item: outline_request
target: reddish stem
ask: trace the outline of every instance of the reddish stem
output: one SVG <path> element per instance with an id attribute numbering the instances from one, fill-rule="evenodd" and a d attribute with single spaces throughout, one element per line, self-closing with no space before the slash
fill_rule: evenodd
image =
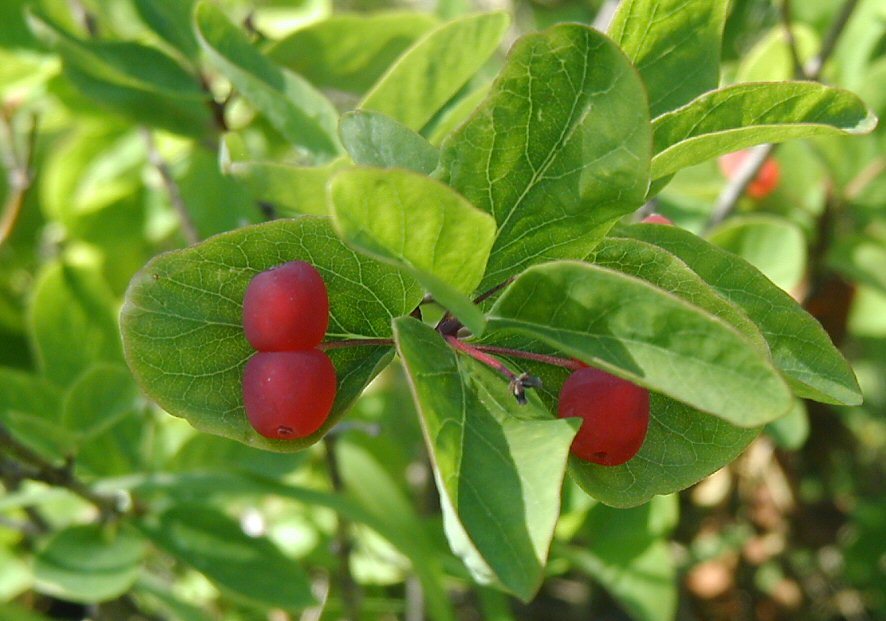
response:
<path id="1" fill-rule="evenodd" d="M 485 352 L 497 354 L 505 356 L 530 360 L 564 368 L 571 370 L 577 370 L 586 366 L 578 360 L 559 357 L 502 347 L 481 345 L 476 345 L 475 349 Z"/>
<path id="2" fill-rule="evenodd" d="M 446 336 L 446 339 L 452 347 L 461 351 L 492 368 L 499 372 L 511 381 L 517 380 L 517 375 L 510 370 L 500 361 L 484 353 L 479 349 L 460 340 L 453 336 Z"/>

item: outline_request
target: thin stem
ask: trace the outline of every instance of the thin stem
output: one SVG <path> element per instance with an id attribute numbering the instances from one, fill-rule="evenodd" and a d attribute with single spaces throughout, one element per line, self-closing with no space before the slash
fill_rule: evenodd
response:
<path id="1" fill-rule="evenodd" d="M 0 422 L 0 450 L 32 467 L 30 470 L 21 469 L 22 478 L 40 481 L 51 485 L 65 488 L 95 506 L 100 512 L 102 519 L 106 520 L 118 517 L 125 512 L 118 498 L 94 492 L 73 474 L 73 462 L 69 458 L 63 466 L 59 467 L 54 465 L 27 446 L 16 439 L 4 425 Z"/>
<path id="2" fill-rule="evenodd" d="M 175 180 L 167 162 L 162 157 L 156 147 L 152 132 L 148 128 L 142 127 L 141 131 L 148 153 L 149 161 L 159 173 L 173 208 L 178 215 L 183 233 L 189 245 L 195 244 L 200 241 L 199 235 L 196 225 L 189 212 L 181 194 L 180 188 Z"/>
<path id="3" fill-rule="evenodd" d="M 584 367 L 583 363 L 577 360 L 518 350 L 503 347 L 482 345 L 475 345 L 474 348 L 480 351 L 510 357 L 530 360 L 564 368 L 574 371 Z"/>
<path id="4" fill-rule="evenodd" d="M 516 277 L 513 276 L 511 277 L 488 290 L 482 293 L 477 297 L 473 301 L 474 304 L 479 304 L 500 291 L 506 287 L 514 281 Z"/>
<path id="5" fill-rule="evenodd" d="M 0 216 L 0 246 L 8 239 L 14 229 L 25 201 L 26 195 L 32 184 L 33 178 L 33 164 L 36 142 L 38 124 L 36 115 L 32 115 L 27 137 L 24 153 L 20 154 L 16 146 L 15 134 L 13 130 L 11 117 L 4 111 L 0 125 L 0 129 L 3 133 L 3 140 L 8 143 L 8 153 L 6 153 L 8 181 L 10 188 L 10 195 Z"/>
<path id="6" fill-rule="evenodd" d="M 478 348 L 468 344 L 453 336 L 446 336 L 447 342 L 454 348 L 464 353 L 497 371 L 507 378 L 510 381 L 515 381 L 519 376 L 510 370 L 505 364 L 491 356 L 488 355 Z"/>
<path id="7" fill-rule="evenodd" d="M 803 65 L 799 55 L 796 40 L 793 33 L 792 24 L 792 19 L 791 0 L 782 0 L 780 10 L 782 24 L 785 32 L 785 37 L 789 50 L 792 61 L 793 68 L 792 72 L 796 78 L 801 79 L 806 77 Z"/>
<path id="8" fill-rule="evenodd" d="M 805 68 L 805 74 L 808 79 L 818 81 L 826 63 L 836 48 L 838 41 L 858 4 L 858 0 L 847 0 L 843 5 L 839 13 L 835 19 L 822 44 L 822 46 L 817 56 L 810 61 Z"/>
<path id="9" fill-rule="evenodd" d="M 744 194 L 748 187 L 760 172 L 765 162 L 773 153 L 776 145 L 770 144 L 765 144 L 749 149 L 750 153 L 741 164 L 735 175 L 725 187 L 718 198 L 711 216 L 705 230 L 710 230 L 728 217 L 736 208 L 740 199 Z"/>
<path id="10" fill-rule="evenodd" d="M 358 586 L 350 570 L 350 558 L 352 551 L 352 547 L 349 534 L 350 528 L 350 522 L 339 513 L 337 517 L 336 546 L 336 552 L 339 559 L 338 582 L 341 589 L 346 619 L 350 621 L 358 621 L 360 612 L 360 594 Z M 328 436 L 324 439 L 326 451 L 326 459 L 330 478 L 334 491 L 339 494 L 343 492 L 344 486 L 339 467 L 336 452 L 336 445 L 338 440 L 336 436 Z"/>

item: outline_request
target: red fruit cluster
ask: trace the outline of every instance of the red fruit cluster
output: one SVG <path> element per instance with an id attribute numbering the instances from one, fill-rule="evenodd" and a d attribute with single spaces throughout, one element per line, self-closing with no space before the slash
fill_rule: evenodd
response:
<path id="1" fill-rule="evenodd" d="M 780 167 L 774 159 L 768 158 L 753 181 L 748 185 L 747 195 L 755 199 L 762 199 L 771 193 L 778 185 L 780 178 Z M 725 155 L 719 158 L 719 165 L 725 176 L 730 179 L 734 178 L 737 173 L 750 153 L 747 149 Z"/>
<path id="2" fill-rule="evenodd" d="M 259 274 L 252 279 L 245 294 L 243 305 L 243 322 L 246 338 L 258 352 L 247 362 L 243 379 L 244 406 L 250 423 L 259 434 L 273 439 L 291 439 L 307 437 L 320 429 L 330 413 L 336 394 L 336 371 L 327 355 L 316 348 L 321 342 L 328 326 L 329 306 L 326 286 L 321 276 L 313 266 L 303 261 L 291 261 Z"/>
<path id="3" fill-rule="evenodd" d="M 640 449 L 646 437 L 650 413 L 650 400 L 648 391 L 628 381 L 591 367 L 584 367 L 571 374 L 564 384 L 559 395 L 558 414 L 560 418 L 578 417 L 583 420 L 571 447 L 571 452 L 580 459 L 606 466 L 620 465 L 631 459 Z"/>

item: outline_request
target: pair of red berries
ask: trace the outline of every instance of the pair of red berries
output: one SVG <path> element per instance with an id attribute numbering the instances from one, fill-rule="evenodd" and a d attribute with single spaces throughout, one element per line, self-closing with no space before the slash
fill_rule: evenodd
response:
<path id="1" fill-rule="evenodd" d="M 275 439 L 294 439 L 307 437 L 316 432 L 328 418 L 336 395 L 336 371 L 328 356 L 316 348 L 324 338 L 328 324 L 329 308 L 327 289 L 321 276 L 314 267 L 304 261 L 292 261 L 263 272 L 254 277 L 247 288 L 243 304 L 243 322 L 246 339 L 258 352 L 247 362 L 243 379 L 244 406 L 251 425 L 262 436 Z"/>

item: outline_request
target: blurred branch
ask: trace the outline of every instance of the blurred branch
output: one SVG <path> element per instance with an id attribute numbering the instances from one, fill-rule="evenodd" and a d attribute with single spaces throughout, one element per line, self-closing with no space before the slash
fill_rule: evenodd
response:
<path id="1" fill-rule="evenodd" d="M 840 37 L 849 21 L 858 3 L 858 0 L 846 0 L 826 36 L 818 55 L 811 60 L 806 66 L 804 71 L 806 79 L 818 81 L 826 63 L 835 49 Z"/>
<path id="2" fill-rule="evenodd" d="M 33 164 L 38 124 L 36 115 L 31 115 L 24 148 L 24 152 L 20 153 L 16 145 L 16 137 L 12 122 L 12 114 L 10 110 L 4 108 L 0 122 L 0 129 L 3 141 L 7 143 L 8 147 L 4 157 L 7 170 L 10 193 L 0 218 L 0 246 L 8 239 L 14 228 L 25 201 L 26 194 L 33 181 Z"/>
<path id="3" fill-rule="evenodd" d="M 189 245 L 196 244 L 200 239 L 196 225 L 192 218 L 182 197 L 180 189 L 172 174 L 168 164 L 162 157 L 157 149 L 151 130 L 142 126 L 141 131 L 147 149 L 149 161 L 159 173 L 173 208 L 180 220 L 182 231 Z"/>
<path id="4" fill-rule="evenodd" d="M 350 570 L 350 560 L 352 549 L 350 538 L 350 522 L 340 514 L 337 514 L 336 551 L 339 561 L 338 578 L 337 582 L 340 589 L 343 602 L 344 618 L 350 621 L 358 621 L 360 614 L 360 593 L 356 582 Z M 327 435 L 324 440 L 327 465 L 332 486 L 336 493 L 342 493 L 344 488 L 336 453 L 337 437 Z"/>
<path id="5" fill-rule="evenodd" d="M 82 24 L 88 35 L 92 38 L 98 37 L 98 23 L 94 14 L 88 10 L 81 0 L 69 0 L 69 4 L 70 10 L 76 20 Z"/>
<path id="6" fill-rule="evenodd" d="M 722 191 L 718 198 L 705 230 L 710 230 L 727 218 L 735 209 L 739 201 L 749 186 L 759 173 L 765 162 L 775 150 L 776 144 L 765 144 L 749 149 L 750 155 L 744 160 L 734 176 Z"/>
<path id="7" fill-rule="evenodd" d="M 63 466 L 55 466 L 36 452 L 24 444 L 18 441 L 4 425 L 0 422 L 0 451 L 22 462 L 18 475 L 20 479 L 27 479 L 44 482 L 50 485 L 65 488 L 95 506 L 99 511 L 103 520 L 110 520 L 118 517 L 126 512 L 119 497 L 96 493 L 74 475 L 73 470 L 73 461 L 69 458 Z M 4 470 L 9 469 L 4 464 Z"/>
<path id="8" fill-rule="evenodd" d="M 792 20 L 791 0 L 782 0 L 780 11 L 781 20 L 785 33 L 785 38 L 788 45 L 790 55 L 792 60 L 793 70 L 792 72 L 797 79 L 803 79 L 806 77 L 802 61 L 801 61 L 795 37 L 793 33 Z"/>
<path id="9" fill-rule="evenodd" d="M 845 187 L 844 194 L 846 200 L 851 201 L 855 200 L 867 187 L 871 183 L 879 178 L 886 172 L 886 155 L 875 159 L 859 172 Z"/>

